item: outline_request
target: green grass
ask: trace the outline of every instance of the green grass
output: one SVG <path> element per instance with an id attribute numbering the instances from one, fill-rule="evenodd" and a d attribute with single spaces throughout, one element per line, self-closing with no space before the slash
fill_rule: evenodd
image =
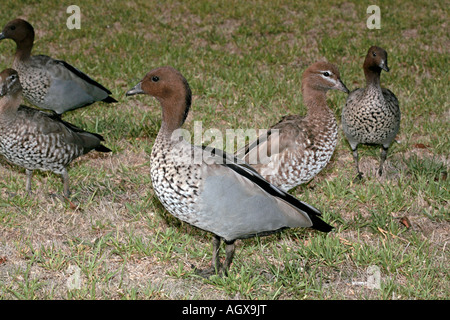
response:
<path id="1" fill-rule="evenodd" d="M 102 134 L 113 153 L 106 155 L 89 154 L 72 164 L 69 171 L 73 196 L 70 203 L 48 194 L 62 194 L 61 178 L 51 173 L 34 173 L 32 197 L 25 195 L 25 171 L 0 160 L 0 299 L 424 299 L 448 299 L 450 295 L 448 267 L 449 201 L 449 135 L 448 68 L 449 62 L 447 21 L 449 2 L 409 2 L 381 3 L 381 30 L 366 29 L 366 1 L 329 1 L 326 5 L 305 1 L 164 1 L 113 1 L 103 4 L 90 0 L 78 2 L 82 15 L 80 31 L 66 29 L 66 6 L 50 1 L 10 1 L 1 8 L 0 26 L 16 17 L 26 18 L 36 29 L 35 54 L 47 54 L 67 61 L 88 74 L 111 90 L 119 103 L 113 105 L 97 104 L 65 115 L 65 119 L 88 130 Z M 124 94 L 152 68 L 170 64 L 185 75 L 193 91 L 193 108 L 184 127 L 192 132 L 194 121 L 202 121 L 203 130 L 214 127 L 225 133 L 226 129 L 268 128 L 286 114 L 305 113 L 301 92 L 301 75 L 308 65 L 320 59 L 326 59 L 338 65 L 342 79 L 350 90 L 364 85 L 362 65 L 367 48 L 375 44 L 387 49 L 391 71 L 382 75 L 381 82 L 398 96 L 402 113 L 401 130 L 389 153 L 382 179 L 376 176 L 379 159 L 379 147 L 360 146 L 361 168 L 366 175 L 362 183 L 353 183 L 355 171 L 350 149 L 342 134 L 331 162 L 311 183 L 296 188 L 292 193 L 322 210 L 326 221 L 335 226 L 335 230 L 327 235 L 306 230 L 291 230 L 264 238 L 239 241 L 229 276 L 204 279 L 196 276 L 193 267 L 206 268 L 211 260 L 211 236 L 172 217 L 157 200 L 150 185 L 149 154 L 161 123 L 159 103 L 148 97 L 126 98 Z M 10 67 L 15 46 L 11 40 L 0 41 L 0 69 Z M 327 101 L 339 120 L 346 95 L 330 91 Z M 371 266 L 380 268 L 380 289 L 371 289 L 364 285 Z M 78 271 L 79 287 L 67 286 Z M 412 224 L 408 229 L 401 221 L 405 217 Z"/>

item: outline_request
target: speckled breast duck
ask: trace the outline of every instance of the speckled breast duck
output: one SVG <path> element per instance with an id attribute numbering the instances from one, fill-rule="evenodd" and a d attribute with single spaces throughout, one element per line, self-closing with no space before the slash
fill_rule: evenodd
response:
<path id="1" fill-rule="evenodd" d="M 148 72 L 142 81 L 128 91 L 126 95 L 131 95 L 144 93 L 153 96 L 162 104 L 162 124 L 151 153 L 151 178 L 154 191 L 166 209 L 174 216 L 199 228 L 214 234 L 212 268 L 206 271 L 205 276 L 221 269 L 218 252 L 221 239 L 226 242 L 226 257 L 222 271 L 227 272 L 233 259 L 235 240 L 273 233 L 286 228 L 301 227 L 309 227 L 326 232 L 330 231 L 332 227 L 321 219 L 319 210 L 295 198 L 268 182 L 246 164 L 239 164 L 237 158 L 220 150 L 194 146 L 181 138 L 178 132 L 185 120 L 191 105 L 191 90 L 185 78 L 176 70 L 171 67 L 161 67 Z"/>
<path id="2" fill-rule="evenodd" d="M 60 115 L 68 111 L 87 106 L 97 101 L 102 101 L 107 103 L 118 102 L 114 98 L 110 96 L 111 92 L 100 84 L 92 79 L 84 73 L 62 60 L 57 60 L 45 55 L 39 55 L 31 56 L 32 49 L 35 35 L 32 25 L 23 19 L 16 19 L 7 23 L 0 34 L 0 40 L 5 39 L 11 39 L 15 42 L 17 47 L 12 67 L 18 72 L 23 89 L 23 95 L 32 104 L 42 109 L 51 110 Z"/>
<path id="3" fill-rule="evenodd" d="M 76 158 L 93 150 L 104 152 L 112 151 L 100 143 L 105 139 L 98 134 L 87 132 L 65 121 L 39 110 L 20 105 L 22 98 L 22 90 L 17 72 L 12 69 L 6 69 L 0 73 L 0 153 L 11 163 L 25 168 L 27 176 L 26 191 L 31 194 L 31 185 L 32 171 L 37 169 L 46 171 L 47 170 L 62 175 L 64 184 L 64 195 L 68 198 L 70 194 L 69 185 L 69 176 L 66 167 Z"/>
<path id="4" fill-rule="evenodd" d="M 268 181 L 286 191 L 311 180 L 327 165 L 335 149 L 338 140 L 337 123 L 333 111 L 327 106 L 326 97 L 327 91 L 335 89 L 348 93 L 348 89 L 341 80 L 338 68 L 333 64 L 321 61 L 313 64 L 304 71 L 302 81 L 302 91 L 304 103 L 307 108 L 307 116 L 294 115 L 286 116 L 278 123 L 270 128 L 267 134 L 261 136 L 255 141 L 236 152 L 237 157 L 245 160 Z"/>
<path id="5" fill-rule="evenodd" d="M 378 173 L 381 177 L 383 170 L 383 165 L 386 159 L 387 153 L 390 146 L 399 131 L 401 114 L 398 100 L 394 93 L 389 90 L 380 86 L 380 76 L 382 70 L 389 72 L 386 50 L 373 45 L 368 51 L 363 66 L 366 82 L 366 87 L 356 89 L 350 93 L 342 112 L 342 125 L 343 131 L 351 147 L 355 163 L 357 174 L 357 180 L 362 178 L 362 174 L 359 168 L 358 153 L 358 144 L 370 144 L 381 145 L 381 159 Z"/>

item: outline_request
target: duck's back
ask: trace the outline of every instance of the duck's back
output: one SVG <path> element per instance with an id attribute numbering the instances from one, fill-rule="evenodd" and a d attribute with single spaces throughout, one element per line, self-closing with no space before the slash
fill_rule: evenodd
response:
<path id="1" fill-rule="evenodd" d="M 101 136 L 87 132 L 67 123 L 53 119 L 50 115 L 32 108 L 24 106 L 20 106 L 14 118 L 9 121 L 2 122 L 0 129 L 0 151 L 8 161 L 31 170 L 37 169 L 44 170 L 50 170 L 56 173 L 61 173 L 66 166 L 76 158 L 88 152 L 93 149 L 101 149 L 98 151 L 110 151 L 101 145 Z"/>
<path id="2" fill-rule="evenodd" d="M 97 101 L 107 99 L 111 92 L 79 70 L 65 62 L 61 60 L 56 60 L 44 55 L 31 56 L 28 61 L 24 62 L 19 61 L 14 63 L 14 68 L 18 71 L 23 89 L 24 96 L 33 104 L 44 109 L 52 110 L 59 114 L 89 105 Z"/>

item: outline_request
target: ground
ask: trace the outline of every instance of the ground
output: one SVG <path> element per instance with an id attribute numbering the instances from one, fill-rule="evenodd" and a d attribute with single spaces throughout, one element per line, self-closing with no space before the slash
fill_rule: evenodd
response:
<path id="1" fill-rule="evenodd" d="M 0 13 L 0 26 L 17 16 L 28 20 L 36 29 L 34 52 L 66 60 L 110 89 L 119 103 L 112 105 L 100 103 L 66 114 L 63 119 L 105 136 L 105 144 L 114 151 L 109 154 L 90 153 L 70 165 L 72 198 L 62 199 L 62 180 L 54 174 L 42 172 L 34 174 L 32 197 L 25 193 L 25 171 L 0 159 L 0 298 L 5 299 L 449 299 L 448 249 L 449 231 L 449 144 L 448 61 L 450 44 L 448 36 L 448 1 L 432 2 L 398 1 L 392 4 L 380 4 L 381 29 L 367 29 L 367 3 L 330 1 L 325 5 L 304 1 L 164 1 L 132 1 L 111 1 L 100 5 L 95 1 L 80 1 L 81 29 L 68 29 L 66 7 L 51 1 L 29 2 L 7 2 Z M 370 45 L 382 46 L 388 53 L 390 72 L 382 74 L 381 83 L 398 96 L 402 114 L 401 129 L 388 155 L 383 176 L 378 178 L 379 148 L 366 145 L 360 148 L 361 168 L 365 176 L 362 182 L 354 184 L 355 170 L 350 149 L 341 131 L 336 151 L 328 166 L 312 181 L 291 191 L 293 195 L 319 208 L 334 230 L 326 235 L 315 231 L 296 229 L 267 237 L 238 241 L 236 255 L 228 277 L 213 276 L 209 280 L 196 276 L 193 267 L 206 268 L 211 260 L 211 236 L 172 217 L 161 205 L 153 192 L 150 179 L 149 155 L 160 125 L 160 107 L 155 99 L 141 96 L 127 98 L 124 93 L 132 87 L 152 68 L 170 64 L 184 74 L 193 91 L 193 106 L 184 127 L 192 132 L 194 121 L 202 121 L 203 130 L 214 128 L 224 132 L 228 129 L 268 128 L 286 114 L 305 114 L 300 87 L 302 72 L 315 61 L 325 59 L 339 66 L 342 79 L 349 89 L 364 86 L 363 59 Z M 11 40 L 5 40 L 0 43 L 0 69 L 10 67 L 15 46 Z M 329 92 L 328 101 L 339 122 L 346 95 L 341 92 Z"/>

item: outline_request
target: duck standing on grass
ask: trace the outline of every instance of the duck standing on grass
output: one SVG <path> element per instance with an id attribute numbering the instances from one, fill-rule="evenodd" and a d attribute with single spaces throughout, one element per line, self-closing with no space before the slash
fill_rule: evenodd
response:
<path id="1" fill-rule="evenodd" d="M 39 55 L 31 56 L 35 33 L 31 24 L 22 19 L 16 19 L 7 23 L 0 34 L 0 40 L 7 39 L 11 39 L 15 42 L 17 47 L 13 63 L 13 67 L 19 74 L 24 96 L 28 101 L 39 108 L 53 111 L 59 116 L 65 112 L 87 106 L 97 101 L 102 101 L 107 103 L 118 102 L 110 96 L 111 92 L 100 84 L 92 79 L 84 73 L 62 60 L 57 60 L 45 55 Z"/>
<path id="2" fill-rule="evenodd" d="M 266 179 L 271 183 L 286 191 L 311 180 L 327 165 L 336 147 L 338 138 L 338 127 L 334 113 L 327 105 L 326 94 L 329 90 L 338 90 L 348 93 L 349 91 L 341 80 L 338 68 L 333 64 L 321 61 L 313 64 L 303 72 L 302 86 L 303 100 L 308 110 L 306 116 L 295 115 L 285 116 L 264 135 L 236 152 L 236 156 L 244 160 L 248 163 Z M 268 159 L 262 162 L 262 157 L 267 155 Z M 277 129 L 277 134 L 271 134 Z M 278 151 L 271 154 L 272 150 Z"/>
<path id="3" fill-rule="evenodd" d="M 235 249 L 235 240 L 271 234 L 286 228 L 309 227 L 328 233 L 332 228 L 320 218 L 321 214 L 319 210 L 299 200 L 268 182 L 246 164 L 220 150 L 194 146 L 180 137 L 177 133 L 186 119 L 191 103 L 191 91 L 187 81 L 179 72 L 171 67 L 160 67 L 148 72 L 141 82 L 126 93 L 127 96 L 138 94 L 147 94 L 153 96 L 160 102 L 162 109 L 162 124 L 152 149 L 151 158 L 151 180 L 156 195 L 167 210 L 176 217 L 192 225 L 214 234 L 212 268 L 200 274 L 209 275 L 220 270 L 219 247 L 222 238 L 226 244 L 226 258 L 222 270 L 226 274 L 232 262 Z M 200 161 L 194 156 L 199 153 L 202 157 Z"/>
<path id="4" fill-rule="evenodd" d="M 377 173 L 382 176 L 384 160 L 386 160 L 388 149 L 399 131 L 401 114 L 398 100 L 394 94 L 388 89 L 380 87 L 380 76 L 382 70 L 389 72 L 387 57 L 387 52 L 383 49 L 373 45 L 368 51 L 363 66 L 366 82 L 366 88 L 360 88 L 356 89 L 350 93 L 342 112 L 342 125 L 343 131 L 349 143 L 353 153 L 357 174 L 356 180 L 362 179 L 362 173 L 359 168 L 358 151 L 357 149 L 359 144 L 373 144 L 382 146 L 380 166 Z"/>
<path id="5" fill-rule="evenodd" d="M 63 176 L 64 192 L 65 197 L 70 197 L 69 182 L 69 177 L 66 167 L 75 159 L 93 150 L 101 152 L 110 152 L 111 150 L 101 144 L 103 137 L 97 134 L 85 131 L 73 125 L 54 116 L 36 109 L 20 105 L 22 98 L 22 89 L 17 71 L 11 69 L 5 69 L 0 74 L 0 153 L 11 163 L 25 168 L 27 177 L 26 186 L 27 193 L 31 194 L 31 185 L 32 171 L 37 169 L 56 173 Z"/>

